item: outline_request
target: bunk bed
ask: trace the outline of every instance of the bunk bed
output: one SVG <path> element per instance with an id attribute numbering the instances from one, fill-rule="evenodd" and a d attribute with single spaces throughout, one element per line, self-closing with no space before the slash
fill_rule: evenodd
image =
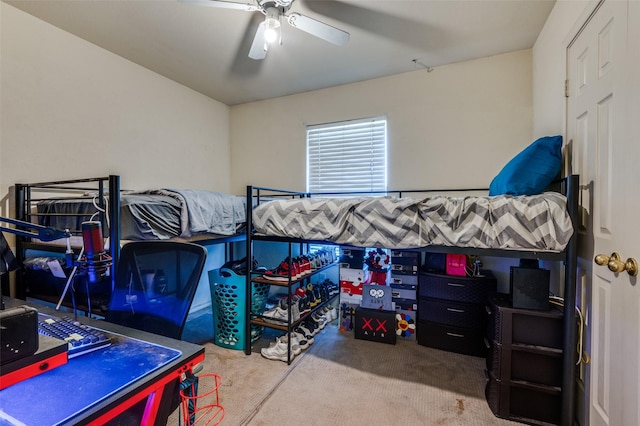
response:
<path id="1" fill-rule="evenodd" d="M 55 303 L 60 294 L 60 280 L 56 284 L 55 289 L 50 285 L 43 293 L 28 294 L 44 277 L 49 278 L 51 274 L 39 269 L 48 256 L 63 258 L 70 247 L 77 259 L 83 247 L 82 222 L 95 221 L 100 223 L 104 239 L 105 258 L 109 259 L 105 278 L 93 284 L 97 312 L 105 309 L 115 282 L 115 268 L 118 263 L 121 246 L 129 241 L 155 240 L 188 241 L 202 245 L 225 244 L 225 258 L 233 258 L 233 243 L 245 240 L 244 222 L 246 218 L 245 198 L 209 191 L 157 189 L 141 191 L 121 190 L 119 175 L 102 177 L 33 183 L 20 183 L 15 185 L 15 218 L 20 221 L 71 232 L 71 238 L 46 242 L 30 237 L 16 237 L 16 257 L 25 267 L 17 276 L 17 297 L 23 299 L 28 295 Z"/>
<path id="2" fill-rule="evenodd" d="M 382 247 L 390 249 L 406 249 L 430 252 L 556 261 L 564 264 L 564 303 L 566 307 L 562 320 L 564 333 L 561 425 L 572 425 L 574 420 L 577 334 L 575 310 L 577 258 L 578 176 L 573 175 L 554 181 L 547 191 L 534 195 L 514 196 L 506 195 L 488 196 L 430 195 L 466 190 L 388 191 L 383 193 L 347 197 L 348 194 L 314 194 L 253 186 L 247 186 L 247 205 L 253 207 L 247 210 L 247 258 L 251 258 L 253 241 L 276 241 L 290 243 L 330 244 L 357 247 Z M 247 302 L 247 336 L 253 315 Z M 247 277 L 247 300 L 251 300 L 251 273 Z M 251 353 L 250 343 L 245 345 L 246 355 Z"/>

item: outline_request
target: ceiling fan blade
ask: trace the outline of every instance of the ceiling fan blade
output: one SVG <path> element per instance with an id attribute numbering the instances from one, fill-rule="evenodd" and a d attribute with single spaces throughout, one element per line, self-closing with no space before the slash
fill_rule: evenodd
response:
<path id="1" fill-rule="evenodd" d="M 259 24 L 248 55 L 251 59 L 258 60 L 263 60 L 266 56 L 268 46 L 265 40 L 264 34 L 265 30 L 265 25 L 264 21 Z"/>
<path id="2" fill-rule="evenodd" d="M 181 3 L 213 7 L 222 8 L 241 10 L 250 11 L 255 11 L 260 9 L 254 4 L 248 3 L 244 4 L 242 3 L 238 3 L 222 0 L 179 0 Z"/>
<path id="3" fill-rule="evenodd" d="M 292 27 L 299 29 L 333 44 L 338 45 L 343 45 L 347 43 L 350 37 L 349 33 L 309 17 L 296 13 L 292 13 L 286 16 L 289 23 Z"/>

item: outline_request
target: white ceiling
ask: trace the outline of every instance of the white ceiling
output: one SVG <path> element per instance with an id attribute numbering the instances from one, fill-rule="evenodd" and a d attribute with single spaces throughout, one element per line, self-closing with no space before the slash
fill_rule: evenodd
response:
<path id="1" fill-rule="evenodd" d="M 256 61 L 247 57 L 257 24 L 264 19 L 262 13 L 191 5 L 172 0 L 2 0 L 9 4 L 108 50 L 228 105 L 232 105 L 297 93 L 519 50 L 532 47 L 556 0 L 295 0 L 290 10 L 316 19 L 349 32 L 350 40 L 345 46 L 336 46 L 284 24 L 282 32 L 283 44 L 271 47 L 264 61 Z M 254 0 L 238 0 L 246 4 Z"/>

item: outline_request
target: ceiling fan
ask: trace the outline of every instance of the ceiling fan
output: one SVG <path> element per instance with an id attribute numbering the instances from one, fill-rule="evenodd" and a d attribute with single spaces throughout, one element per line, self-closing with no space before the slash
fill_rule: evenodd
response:
<path id="1" fill-rule="evenodd" d="M 295 0 L 256 0 L 252 3 L 245 4 L 222 0 L 178 0 L 184 3 L 194 4 L 222 8 L 235 9 L 253 12 L 258 11 L 265 15 L 265 20 L 259 24 L 248 55 L 251 59 L 260 60 L 265 58 L 270 44 L 277 41 L 281 42 L 280 31 L 282 17 L 291 26 L 336 45 L 343 45 L 348 42 L 350 37 L 349 33 L 317 20 L 295 12 L 287 13 Z"/>

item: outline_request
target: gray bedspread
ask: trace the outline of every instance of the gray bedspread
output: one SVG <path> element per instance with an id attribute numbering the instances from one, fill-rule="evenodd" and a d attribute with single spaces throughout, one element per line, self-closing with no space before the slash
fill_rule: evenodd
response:
<path id="1" fill-rule="evenodd" d="M 187 238 L 200 234 L 213 234 L 223 236 L 236 234 L 246 221 L 246 197 L 235 196 L 212 191 L 191 190 L 155 189 L 142 191 L 123 191 L 120 195 L 120 231 L 122 240 L 164 240 L 178 237 Z M 89 197 L 65 200 L 41 200 L 37 206 L 40 224 L 58 229 L 81 230 L 81 222 L 89 220 L 96 211 L 94 200 Z"/>

